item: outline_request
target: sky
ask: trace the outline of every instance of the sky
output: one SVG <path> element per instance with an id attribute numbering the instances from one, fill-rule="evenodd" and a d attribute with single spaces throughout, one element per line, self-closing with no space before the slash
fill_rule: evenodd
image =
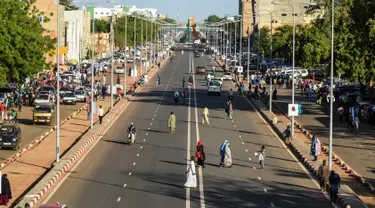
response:
<path id="1" fill-rule="evenodd" d="M 136 5 L 137 8 L 154 8 L 158 9 L 158 12 L 166 15 L 171 18 L 176 19 L 177 15 L 177 12 L 179 12 L 179 20 L 182 21 L 186 20 L 194 14 L 196 23 L 198 21 L 202 21 L 207 18 L 207 16 L 212 14 L 220 16 L 224 16 L 227 15 L 232 16 L 238 14 L 238 0 L 118 0 L 114 3 L 101 5 L 104 7 L 112 7 L 115 5 L 125 5 L 127 6 Z M 82 7 L 82 3 L 76 3 L 76 5 Z M 88 0 L 82 0 L 79 2 L 85 2 Z M 98 0 L 94 2 L 104 1 L 105 0 Z M 93 2 L 91 0 L 87 2 Z"/>

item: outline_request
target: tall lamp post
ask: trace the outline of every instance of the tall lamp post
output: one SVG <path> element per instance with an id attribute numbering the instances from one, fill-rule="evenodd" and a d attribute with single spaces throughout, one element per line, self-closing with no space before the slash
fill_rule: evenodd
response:
<path id="1" fill-rule="evenodd" d="M 335 1 L 332 0 L 331 2 L 332 6 L 331 4 L 332 9 L 331 13 L 331 70 L 330 74 L 331 78 L 330 83 L 331 81 L 330 88 L 330 119 L 329 124 L 330 122 L 329 137 L 329 170 L 332 170 L 332 151 L 333 131 L 333 88 L 334 64 L 334 20 L 335 10 L 334 12 L 335 5 Z"/>
<path id="2" fill-rule="evenodd" d="M 57 63 L 56 61 L 57 67 L 56 77 L 57 81 L 57 97 L 56 124 L 56 162 L 57 164 L 60 160 L 60 114 L 60 65 L 60 39 L 60 17 L 59 19 L 60 13 L 60 2 L 61 1 L 57 0 L 57 58 Z"/>
<path id="3" fill-rule="evenodd" d="M 125 62 L 124 68 L 125 66 L 124 75 L 124 98 L 126 98 L 127 94 L 126 96 L 127 88 L 126 90 L 127 82 L 127 74 L 126 76 L 127 68 L 127 15 L 125 12 L 124 16 L 125 14 L 125 40 L 124 44 Z"/>
<path id="4" fill-rule="evenodd" d="M 290 7 L 292 8 L 293 14 L 292 12 L 293 18 L 293 40 L 292 59 L 292 104 L 295 104 L 295 86 L 294 82 L 295 68 L 295 28 L 296 24 L 295 19 L 295 8 L 297 7 L 304 6 L 308 6 L 313 4 L 288 4 L 282 3 L 278 1 L 273 1 L 272 4 L 289 6 Z M 295 119 L 293 115 L 292 117 L 292 124 L 291 122 L 292 134 L 291 132 L 292 138 L 294 135 L 294 127 Z"/>

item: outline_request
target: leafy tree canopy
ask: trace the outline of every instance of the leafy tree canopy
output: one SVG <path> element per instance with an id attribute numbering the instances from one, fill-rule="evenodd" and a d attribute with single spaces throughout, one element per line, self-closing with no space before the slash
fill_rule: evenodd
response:
<path id="1" fill-rule="evenodd" d="M 171 24 L 175 24 L 176 22 L 176 20 L 168 17 L 167 17 L 162 21 L 164 21 Z"/>
<path id="2" fill-rule="evenodd" d="M 46 64 L 45 54 L 53 55 L 55 41 L 48 36 L 43 37 L 42 34 L 45 31 L 39 21 L 38 16 L 45 16 L 44 21 L 49 21 L 48 17 L 43 13 L 37 10 L 33 4 L 37 0 L 20 0 L 16 1 L 12 0 L 2 0 L 2 6 L 0 10 L 0 16 L 2 20 L 0 23 L 0 86 L 9 82 L 23 83 L 27 76 L 32 76 L 46 68 L 51 67 L 51 63 Z"/>
<path id="3" fill-rule="evenodd" d="M 109 33 L 110 31 L 110 22 L 108 20 L 100 19 L 95 19 L 95 23 L 94 28 L 95 26 L 95 32 L 98 33 Z"/>
<path id="4" fill-rule="evenodd" d="M 60 5 L 64 5 L 65 6 L 65 10 L 68 11 L 74 10 L 78 10 L 79 8 L 73 4 L 73 0 L 60 0 Z"/>
<path id="5" fill-rule="evenodd" d="M 206 18 L 208 19 L 205 19 L 205 22 L 210 23 L 214 23 L 219 22 L 225 18 L 222 18 L 216 15 L 210 15 Z"/>

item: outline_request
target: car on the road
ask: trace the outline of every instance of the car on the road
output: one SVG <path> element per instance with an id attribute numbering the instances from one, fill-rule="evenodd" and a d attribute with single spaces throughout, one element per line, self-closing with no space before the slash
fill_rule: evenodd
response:
<path id="1" fill-rule="evenodd" d="M 206 73 L 206 68 L 203 66 L 198 66 L 196 69 L 196 74 L 202 74 Z"/>
<path id="2" fill-rule="evenodd" d="M 77 99 L 77 101 L 86 102 L 87 93 L 83 90 L 76 90 L 75 93 L 74 93 Z"/>
<path id="3" fill-rule="evenodd" d="M 201 53 L 197 52 L 195 52 L 194 56 L 197 57 L 201 57 Z"/>
<path id="4" fill-rule="evenodd" d="M 50 103 L 54 103 L 54 99 L 52 93 L 47 91 L 41 91 L 37 97 L 34 101 L 35 106 L 42 104 Z"/>
<path id="5" fill-rule="evenodd" d="M 208 86 L 207 95 L 210 95 L 215 94 L 220 96 L 221 94 L 221 86 L 220 82 L 217 81 L 217 80 L 213 80 L 209 82 Z"/>
<path id="6" fill-rule="evenodd" d="M 54 93 L 55 93 L 56 89 L 55 91 L 55 87 L 51 86 L 46 86 L 42 87 L 40 91 L 50 91 Z"/>
<path id="7" fill-rule="evenodd" d="M 71 91 L 72 90 L 68 87 L 61 87 L 60 90 L 60 94 L 62 94 L 62 95 L 66 93 Z"/>
<path id="8" fill-rule="evenodd" d="M 115 70 L 115 73 L 119 74 L 123 74 L 125 71 L 125 69 L 124 68 L 119 66 L 119 68 L 118 66 Z"/>
<path id="9" fill-rule="evenodd" d="M 233 79 L 232 73 L 230 72 L 224 72 L 224 73 L 221 78 L 223 79 L 221 80 L 229 80 L 229 81 Z"/>
<path id="10" fill-rule="evenodd" d="M 220 83 L 220 86 L 222 86 L 223 82 L 223 78 L 221 77 L 215 77 L 211 78 L 211 81 L 216 81 Z"/>
<path id="11" fill-rule="evenodd" d="M 76 105 L 77 99 L 74 93 L 72 92 L 67 92 L 63 95 L 62 96 L 62 103 L 65 104 L 71 104 Z"/>
<path id="12" fill-rule="evenodd" d="M 21 129 L 18 125 L 14 124 L 5 124 L 1 126 L 0 127 L 0 148 L 12 148 L 13 150 L 17 150 L 20 148 L 21 136 Z"/>
<path id="13" fill-rule="evenodd" d="M 43 104 L 35 106 L 35 107 L 33 110 L 33 119 L 34 125 L 38 123 L 41 123 L 49 125 L 53 122 L 54 118 L 54 104 L 49 103 L 47 104 Z"/>

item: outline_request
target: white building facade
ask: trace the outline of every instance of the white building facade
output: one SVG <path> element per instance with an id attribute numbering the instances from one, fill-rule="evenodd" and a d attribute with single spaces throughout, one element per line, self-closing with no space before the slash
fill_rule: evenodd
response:
<path id="1" fill-rule="evenodd" d="M 157 9 L 149 8 L 137 8 L 135 5 L 131 6 L 117 5 L 112 8 L 96 7 L 95 8 L 91 7 L 84 7 L 84 10 L 86 10 L 91 13 L 94 17 L 96 19 L 108 18 L 114 14 L 119 15 L 137 13 L 141 14 L 153 19 L 157 19 L 158 16 Z"/>
<path id="2" fill-rule="evenodd" d="M 64 19 L 66 26 L 66 45 L 68 49 L 67 56 L 68 60 L 74 60 L 79 61 L 83 59 L 86 54 L 86 50 L 90 49 L 91 42 L 90 29 L 91 23 L 90 19 L 90 15 L 87 11 L 78 10 L 76 11 L 65 11 L 64 15 Z"/>

